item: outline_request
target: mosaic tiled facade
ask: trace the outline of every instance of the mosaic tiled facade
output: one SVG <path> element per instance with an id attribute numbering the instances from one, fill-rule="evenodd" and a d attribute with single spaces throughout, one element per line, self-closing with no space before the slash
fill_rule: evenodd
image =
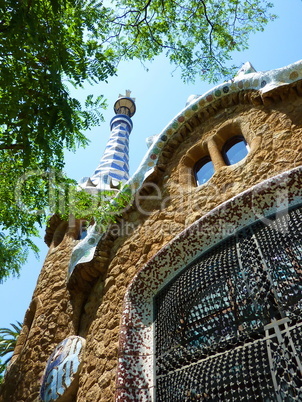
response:
<path id="1" fill-rule="evenodd" d="M 137 171 L 127 182 L 133 193 L 133 204 L 122 213 L 118 223 L 101 233 L 97 225 L 89 227 L 85 239 L 77 240 L 79 227 L 70 228 L 56 216 L 51 219 L 46 238 L 50 249 L 40 276 L 0 397 L 0 401 L 66 400 L 87 402 L 104 401 L 121 401 L 274 400 L 301 400 L 301 311 L 301 279 L 302 131 L 302 61 L 290 66 L 265 73 L 255 72 L 250 64 L 245 65 L 234 80 L 220 85 L 202 96 L 192 96 L 185 107 L 152 142 L 148 152 Z M 249 147 L 249 154 L 238 163 L 229 166 L 223 159 L 223 145 L 234 136 L 243 136 Z M 215 174 L 204 184 L 197 186 L 194 176 L 194 166 L 203 157 L 211 158 Z M 70 367 L 63 347 L 69 340 L 82 342 L 80 355 L 73 346 L 70 359 L 81 363 L 66 376 L 63 368 Z M 68 386 L 68 375 L 75 378 L 73 389 Z M 88 185 L 95 186 L 92 176 Z"/>

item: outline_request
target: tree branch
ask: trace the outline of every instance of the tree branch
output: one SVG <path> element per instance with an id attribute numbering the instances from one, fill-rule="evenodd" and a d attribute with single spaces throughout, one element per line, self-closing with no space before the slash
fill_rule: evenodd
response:
<path id="1" fill-rule="evenodd" d="M 12 150 L 24 149 L 24 146 L 20 144 L 12 144 L 10 145 L 0 145 L 0 150 L 5 150 L 14 149 Z"/>
<path id="2" fill-rule="evenodd" d="M 209 46 L 210 54 L 212 54 L 213 53 L 212 48 L 212 33 L 214 29 L 214 26 L 209 18 L 207 14 L 207 9 L 204 1 L 202 0 L 200 0 L 203 6 L 204 10 L 204 15 L 206 19 L 206 20 L 211 27 L 211 29 L 209 37 L 209 42 L 210 40 Z"/>

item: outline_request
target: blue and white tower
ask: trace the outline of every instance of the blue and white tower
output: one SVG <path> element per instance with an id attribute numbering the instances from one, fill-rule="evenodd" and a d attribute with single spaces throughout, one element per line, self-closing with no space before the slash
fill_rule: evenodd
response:
<path id="1" fill-rule="evenodd" d="M 120 95 L 114 106 L 114 111 L 116 114 L 112 119 L 110 123 L 111 134 L 104 152 L 99 164 L 94 173 L 91 177 L 82 179 L 79 185 L 86 190 L 90 192 L 106 190 L 113 190 L 118 188 L 119 184 L 127 182 L 129 178 L 129 138 L 133 125 L 131 118 L 135 113 L 136 109 L 135 103 L 135 99 L 130 97 L 130 91 L 126 89 L 126 96 Z"/>

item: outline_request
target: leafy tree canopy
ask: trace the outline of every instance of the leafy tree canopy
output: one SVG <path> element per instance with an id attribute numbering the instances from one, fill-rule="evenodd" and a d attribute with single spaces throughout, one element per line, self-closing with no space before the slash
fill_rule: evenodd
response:
<path id="1" fill-rule="evenodd" d="M 87 142 L 84 131 L 102 120 L 101 109 L 106 106 L 102 95 L 95 99 L 89 95 L 84 106 L 68 92 L 71 85 L 80 88 L 87 82 L 94 83 L 102 81 L 115 74 L 119 61 L 137 58 L 147 61 L 164 52 L 173 64 L 182 69 L 183 79 L 190 80 L 199 74 L 205 79 L 214 81 L 231 73 L 232 69 L 227 66 L 232 51 L 245 49 L 250 33 L 264 29 L 265 24 L 273 17 L 270 13 L 271 4 L 265 0 L 145 0 L 115 0 L 103 3 L 94 0 L 1 0 L 0 5 L 0 160 L 1 167 L 0 186 L 0 280 L 10 274 L 17 274 L 26 257 L 27 246 L 37 251 L 30 237 L 37 234 L 37 224 L 41 224 L 45 217 L 45 209 L 49 201 L 49 167 L 62 171 L 64 164 L 63 149 L 75 150 L 77 146 L 85 146 Z M 16 176 L 22 185 L 15 189 Z M 59 175 L 59 181 L 67 182 Z"/>

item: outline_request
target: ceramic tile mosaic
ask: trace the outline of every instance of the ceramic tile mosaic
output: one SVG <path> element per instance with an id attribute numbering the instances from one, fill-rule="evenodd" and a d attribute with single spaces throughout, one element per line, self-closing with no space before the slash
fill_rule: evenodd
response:
<path id="1" fill-rule="evenodd" d="M 132 388 L 145 389 L 153 386 L 153 365 L 154 355 L 124 355 L 119 357 L 119 370 L 117 374 L 117 380 L 116 384 L 117 388 Z"/>
<path id="2" fill-rule="evenodd" d="M 169 281 L 198 256 L 232 233 L 260 219 L 265 225 L 270 223 L 269 215 L 281 213 L 289 208 L 302 203 L 302 166 L 267 180 L 232 198 L 201 218 L 177 236 L 150 260 L 135 277 L 129 287 L 125 298 L 120 341 L 120 359 L 117 377 L 117 387 L 125 388 L 127 383 L 132 389 L 136 383 L 138 387 L 153 387 L 153 374 L 152 359 L 142 359 L 148 346 L 148 352 L 152 353 L 153 328 L 152 324 L 153 310 L 153 296 Z M 120 393 L 118 400 L 136 401 L 135 396 L 127 395 L 127 399 L 123 399 Z M 215 225 L 217 219 L 224 223 L 227 230 L 223 231 L 221 225 Z M 182 247 L 185 251 L 180 258 L 173 258 L 179 254 Z M 131 337 L 131 327 L 136 337 Z M 140 337 L 138 333 L 140 327 L 142 332 Z M 203 228 L 211 228 L 211 232 Z M 139 376 L 135 380 L 133 376 Z M 134 369 L 133 364 L 137 364 Z M 135 360 L 138 356 L 142 357 Z"/>
<path id="3" fill-rule="evenodd" d="M 90 178 L 93 184 L 102 188 L 106 185 L 110 187 L 110 180 L 114 179 L 124 183 L 129 179 L 129 137 L 132 127 L 131 119 L 127 117 L 128 122 L 123 121 L 120 117 L 115 117 L 111 123 L 111 134 L 104 153 L 100 162 L 94 173 Z M 104 183 L 100 183 L 101 180 Z"/>
<path id="4" fill-rule="evenodd" d="M 120 328 L 119 354 L 131 354 L 136 355 L 140 354 L 145 355 L 149 355 L 153 353 L 153 341 L 152 334 L 149 327 L 140 327 L 128 326 L 124 326 Z"/>
<path id="5" fill-rule="evenodd" d="M 128 388 L 121 388 L 117 389 L 116 394 L 116 401 L 128 402 L 133 401 L 146 402 L 150 402 L 154 400 L 153 396 L 154 392 L 154 387 L 151 387 L 147 389 L 141 389 L 126 387 Z"/>
<path id="6" fill-rule="evenodd" d="M 139 293 L 136 293 L 137 289 L 133 280 L 133 284 L 128 289 L 125 297 L 123 313 L 121 325 L 128 327 L 143 328 L 152 326 L 153 320 L 153 314 L 151 305 L 146 305 L 144 301 L 144 297 L 147 286 L 148 287 L 146 283 L 142 281 Z"/>
<path id="7" fill-rule="evenodd" d="M 133 125 L 131 120 L 128 116 L 118 115 L 111 120 L 111 133 L 103 155 L 93 175 L 85 181 L 79 184 L 84 189 L 95 188 L 99 190 L 108 190 L 112 189 L 112 183 L 118 184 L 127 182 L 129 178 L 129 138 Z"/>
<path id="8" fill-rule="evenodd" d="M 78 336 L 70 336 L 62 341 L 55 349 L 51 355 L 47 363 L 42 380 L 42 383 L 40 391 L 40 397 L 42 401 L 48 402 L 55 401 L 62 397 L 68 389 L 78 374 L 81 361 L 82 363 L 86 340 Z"/>
<path id="9" fill-rule="evenodd" d="M 158 261 L 159 267 L 160 269 L 154 271 L 151 266 L 146 268 L 144 272 L 141 272 L 140 276 L 140 280 L 148 287 L 149 283 L 156 281 L 163 283 L 170 275 L 172 271 L 171 264 L 181 266 L 184 264 L 187 256 L 187 250 L 184 251 L 185 248 L 180 244 L 175 244 L 175 248 L 171 249 L 168 248 L 163 251 L 160 261 Z"/>

